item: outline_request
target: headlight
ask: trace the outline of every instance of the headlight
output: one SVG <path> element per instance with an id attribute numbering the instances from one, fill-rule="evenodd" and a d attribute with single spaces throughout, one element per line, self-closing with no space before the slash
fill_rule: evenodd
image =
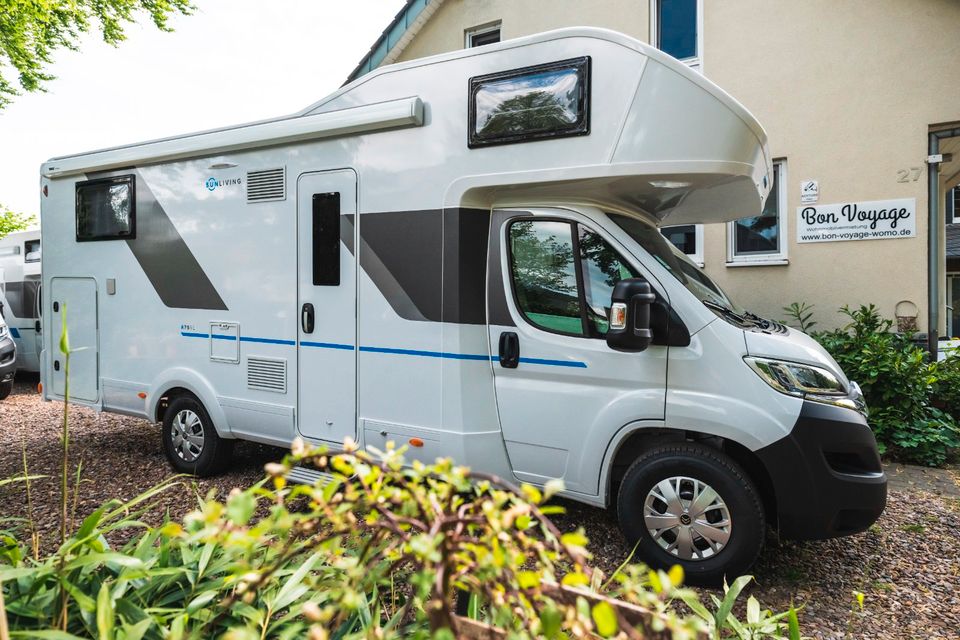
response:
<path id="1" fill-rule="evenodd" d="M 817 366 L 764 358 L 744 357 L 745 361 L 762 379 L 779 392 L 817 402 L 839 406 L 859 411 L 857 404 L 851 397 L 848 390 L 835 374 L 826 369 Z"/>
<path id="2" fill-rule="evenodd" d="M 1 340 L 7 337 L 8 333 L 8 329 L 6 325 L 2 325 L 1 327 L 0 325 L 0 340 Z"/>

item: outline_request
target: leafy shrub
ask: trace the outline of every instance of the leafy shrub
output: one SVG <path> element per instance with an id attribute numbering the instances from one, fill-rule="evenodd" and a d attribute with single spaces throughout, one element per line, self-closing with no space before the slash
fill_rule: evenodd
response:
<path id="1" fill-rule="evenodd" d="M 851 320 L 843 329 L 812 334 L 836 360 L 848 377 L 861 385 L 870 411 L 869 421 L 876 435 L 880 449 L 905 462 L 936 466 L 941 465 L 949 459 L 960 445 L 960 430 L 957 423 L 960 411 L 960 360 L 941 364 L 928 362 L 926 351 L 912 342 L 909 336 L 891 333 L 892 322 L 881 317 L 873 304 L 852 309 L 845 306 L 839 310 Z"/>
<path id="2" fill-rule="evenodd" d="M 243 491 L 236 489 L 223 501 L 210 496 L 180 524 L 169 521 L 154 529 L 140 522 L 152 499 L 172 485 L 166 482 L 126 504 L 111 501 L 87 517 L 54 554 L 34 561 L 10 531 L 0 536 L 0 573 L 12 637 L 49 638 L 94 638 L 110 640 L 226 638 L 449 638 L 468 630 L 497 628 L 516 638 L 609 636 L 661 638 L 800 636 L 794 610 L 775 616 L 749 597 L 744 621 L 730 613 L 749 577 L 735 580 L 722 599 L 714 595 L 710 606 L 702 604 L 695 593 L 681 588 L 682 571 L 652 572 L 638 565 L 626 565 L 610 578 L 591 568 L 583 532 L 560 533 L 547 516 L 558 508 L 545 503 L 557 488 L 512 487 L 494 477 L 477 474 L 446 461 L 403 467 L 401 452 L 390 449 L 378 459 L 358 450 L 333 455 L 298 445 L 285 463 L 267 465 L 270 477 Z M 288 486 L 284 477 L 293 465 L 307 463 L 332 475 L 328 484 Z M 453 614 L 457 590 L 470 592 L 472 619 Z M 114 533 L 131 527 L 142 530 L 120 549 L 112 550 L 107 541 Z M 680 616 L 671 605 L 680 598 L 692 613 Z"/>

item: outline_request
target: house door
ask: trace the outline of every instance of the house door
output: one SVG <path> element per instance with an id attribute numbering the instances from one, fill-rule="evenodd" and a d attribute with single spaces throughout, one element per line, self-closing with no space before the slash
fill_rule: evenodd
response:
<path id="1" fill-rule="evenodd" d="M 357 209 L 357 177 L 351 169 L 301 174 L 297 185 L 298 236 L 298 430 L 304 437 L 341 444 L 347 436 L 356 439 L 356 267 L 353 251 L 355 214 Z"/>

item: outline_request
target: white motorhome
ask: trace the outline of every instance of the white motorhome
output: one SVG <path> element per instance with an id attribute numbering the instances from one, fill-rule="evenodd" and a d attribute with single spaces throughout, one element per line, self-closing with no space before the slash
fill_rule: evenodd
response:
<path id="1" fill-rule="evenodd" d="M 86 347 L 71 359 L 73 401 L 158 422 L 167 456 L 178 471 L 209 475 L 225 467 L 236 438 L 287 446 L 296 437 L 334 446 L 351 437 L 367 448 L 404 443 L 414 458 L 453 457 L 458 463 L 536 485 L 561 477 L 567 497 L 600 507 L 615 506 L 625 535 L 653 565 L 683 564 L 691 581 L 708 582 L 746 570 L 758 555 L 768 523 L 788 538 L 822 538 L 862 531 L 876 519 L 885 505 L 886 483 L 858 388 L 819 345 L 802 333 L 744 311 L 658 233 L 657 225 L 726 221 L 760 213 L 773 176 L 765 131 L 746 109 L 703 76 L 640 41 L 607 30 L 573 28 L 380 68 L 291 117 L 53 159 L 41 166 L 43 244 L 43 396 L 61 398 L 65 378 L 57 345 L 65 312 L 72 345 Z"/>
<path id="2" fill-rule="evenodd" d="M 41 272 L 40 229 L 32 229 L 12 233 L 0 239 L 0 306 L 10 333 L 17 346 L 17 369 L 23 371 L 38 372 L 42 345 L 39 317 L 39 292 Z"/>

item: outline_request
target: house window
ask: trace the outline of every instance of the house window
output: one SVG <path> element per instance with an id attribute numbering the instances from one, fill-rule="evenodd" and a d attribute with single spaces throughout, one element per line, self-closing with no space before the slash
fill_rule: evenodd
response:
<path id="1" fill-rule="evenodd" d="M 773 182 L 770 192 L 761 215 L 737 220 L 728 224 L 728 265 L 755 264 L 787 264 L 787 227 L 786 178 L 785 161 L 774 161 Z"/>
<path id="2" fill-rule="evenodd" d="M 702 36 L 703 0 L 651 0 L 651 42 L 659 49 L 698 70 L 702 70 Z"/>
<path id="3" fill-rule="evenodd" d="M 661 234 L 676 247 L 690 258 L 694 262 L 702 267 L 704 263 L 703 248 L 703 225 L 697 224 L 695 225 L 681 225 L 662 227 Z"/>
<path id="4" fill-rule="evenodd" d="M 946 224 L 952 224 L 956 222 L 960 222 L 957 218 L 960 213 L 960 185 L 947 190 L 946 195 L 944 213 L 944 220 Z"/>
<path id="5" fill-rule="evenodd" d="M 501 23 L 497 22 L 494 24 L 490 24 L 466 30 L 465 35 L 465 48 L 472 48 L 497 43 L 501 41 Z"/>

